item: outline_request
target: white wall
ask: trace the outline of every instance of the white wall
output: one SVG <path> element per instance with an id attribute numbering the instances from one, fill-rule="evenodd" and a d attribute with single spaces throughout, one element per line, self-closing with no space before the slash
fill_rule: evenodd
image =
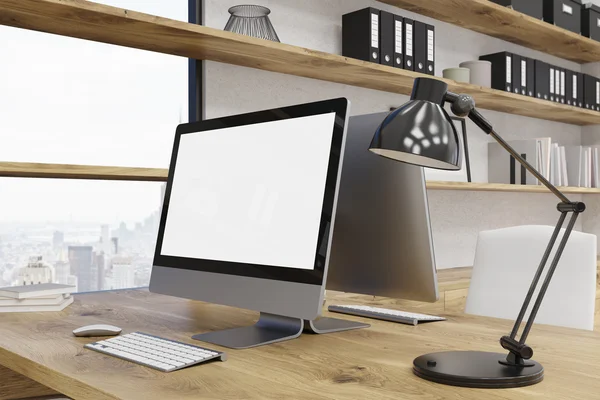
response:
<path id="1" fill-rule="evenodd" d="M 511 51 L 518 54 L 543 60 L 570 69 L 581 71 L 580 65 L 448 24 L 370 0 L 263 0 L 259 3 L 272 9 L 271 20 L 282 42 L 341 55 L 341 14 L 371 6 L 436 25 L 436 75 L 440 76 L 444 68 L 455 66 L 464 61 L 477 59 L 480 55 L 503 51 Z M 352 115 L 385 111 L 406 101 L 409 97 L 383 92 L 211 62 L 207 62 L 205 75 L 206 117 L 209 118 L 335 97 L 344 96 L 352 101 Z M 472 265 L 476 238 L 478 231 L 529 223 L 554 225 L 559 216 L 555 208 L 557 201 L 551 194 L 489 193 L 449 191 L 429 191 L 430 209 L 438 268 Z M 582 144 L 581 127 L 484 110 L 486 116 L 506 139 L 548 137 L 563 144 Z M 487 182 L 487 144 L 490 139 L 469 122 L 468 129 L 473 182 Z M 205 0 L 205 25 L 222 30 L 229 16 L 227 8 L 240 3 L 236 0 Z M 587 215 L 584 224 L 600 231 L 600 221 Z M 438 174 L 427 173 L 429 179 L 445 179 Z M 581 200 L 581 196 L 575 195 L 573 200 Z M 582 224 L 580 220 L 576 228 L 581 229 Z M 585 196 L 588 202 L 594 196 Z M 600 210 L 600 201 L 595 209 Z"/>

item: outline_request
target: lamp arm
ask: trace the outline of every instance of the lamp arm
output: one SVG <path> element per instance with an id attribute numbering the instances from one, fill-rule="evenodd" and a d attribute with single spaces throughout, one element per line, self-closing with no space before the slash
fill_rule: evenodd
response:
<path id="1" fill-rule="evenodd" d="M 557 197 L 564 203 L 572 203 L 563 193 L 552 184 L 515 150 L 501 137 L 495 132 L 492 126 L 486 118 L 481 115 L 475 107 L 475 102 L 471 96 L 462 94 L 456 94 L 448 91 L 444 100 L 452 104 L 451 110 L 456 115 L 460 117 L 467 117 L 471 120 L 481 129 L 492 137 L 497 142 L 537 179 Z"/>
<path id="2" fill-rule="evenodd" d="M 581 202 L 572 202 L 558 189 L 551 183 L 517 152 L 501 137 L 495 132 L 491 124 L 476 110 L 473 98 L 468 95 L 447 92 L 444 101 L 451 103 L 451 112 L 460 117 L 468 117 L 482 130 L 493 138 L 497 142 L 561 201 L 556 208 L 561 214 L 534 277 L 512 330 L 510 336 L 504 336 L 500 339 L 500 343 L 503 348 L 509 351 L 506 361 L 506 365 L 528 366 L 527 360 L 533 356 L 533 350 L 524 343 L 528 336 L 551 280 L 574 227 L 579 214 L 585 211 L 585 204 Z M 533 306 L 532 310 L 519 340 L 517 341 L 516 336 L 535 291 L 568 213 L 573 213 L 552 261 L 548 272 Z"/>

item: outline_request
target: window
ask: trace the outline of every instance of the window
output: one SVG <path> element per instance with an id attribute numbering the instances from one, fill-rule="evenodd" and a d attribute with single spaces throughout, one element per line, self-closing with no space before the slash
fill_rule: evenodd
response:
<path id="1" fill-rule="evenodd" d="M 176 125 L 188 119 L 188 60 L 184 58 L 43 33 L 0 26 L 0 41 L 3 51 L 0 74 L 0 162 L 70 164 L 168 168 Z M 80 180 L 0 178 L 0 286 L 49 281 L 77 284 L 78 292 L 148 286 L 164 189 L 164 183 Z M 187 21 L 188 0 L 100 0 L 104 4 L 180 20 Z"/>
<path id="2" fill-rule="evenodd" d="M 0 195 L 3 204 L 0 210 L 0 287 L 27 283 L 51 276 L 56 283 L 77 284 L 78 292 L 148 286 L 155 246 L 164 187 L 164 182 L 129 182 L 47 179 L 22 179 L 0 178 Z M 39 279 L 27 274 L 27 267 L 30 263 L 43 264 L 47 267 Z"/>
<path id="3" fill-rule="evenodd" d="M 166 168 L 168 164 L 176 125 L 187 120 L 188 60 L 184 58 L 37 32 L 1 26 L 2 60 L 0 64 L 0 137 L 0 160 L 9 161 L 156 167 Z M 150 1 L 120 0 L 104 3 L 182 20 L 187 20 L 187 0 L 167 1 L 158 0 Z"/>

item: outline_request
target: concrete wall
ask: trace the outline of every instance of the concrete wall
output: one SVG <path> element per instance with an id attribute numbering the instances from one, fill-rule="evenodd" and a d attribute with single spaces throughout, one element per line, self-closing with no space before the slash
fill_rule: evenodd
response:
<path id="1" fill-rule="evenodd" d="M 477 33 L 373 1 L 357 0 L 298 1 L 294 0 L 263 0 L 259 3 L 272 9 L 271 20 L 282 42 L 341 55 L 341 14 L 369 6 L 387 10 L 436 25 L 436 75 L 440 76 L 444 68 L 455 66 L 464 61 L 477 59 L 480 55 L 503 51 L 511 51 L 518 54 L 539 59 L 581 72 L 580 65 Z M 529 223 L 554 225 L 558 217 L 555 207 L 557 200 L 550 194 L 495 193 L 449 191 L 429 191 L 430 209 L 438 268 L 472 265 L 478 231 Z M 390 107 L 403 104 L 408 98 L 400 95 L 211 62 L 206 62 L 206 114 L 208 118 L 341 96 L 351 99 L 353 115 L 384 111 Z M 484 110 L 485 114 L 506 139 L 547 137 L 562 144 L 582 144 L 582 128 L 575 126 Z M 473 181 L 487 183 L 487 144 L 490 139 L 469 122 L 468 129 Z M 205 25 L 221 29 L 225 26 L 229 15 L 226 9 L 240 2 L 234 0 L 205 0 Z M 596 196 L 584 196 L 592 207 L 576 228 L 600 232 L 600 220 L 595 216 L 600 208 L 600 199 Z M 427 171 L 428 180 L 452 180 L 448 173 Z M 581 200 L 583 196 L 575 195 L 572 199 Z"/>

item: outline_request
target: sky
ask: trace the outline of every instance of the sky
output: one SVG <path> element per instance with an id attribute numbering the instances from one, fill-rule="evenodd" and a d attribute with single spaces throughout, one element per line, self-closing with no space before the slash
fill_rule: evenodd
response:
<path id="1" fill-rule="evenodd" d="M 0 155 L 0 161 L 36 162 L 168 168 L 176 125 L 187 121 L 188 114 L 187 99 L 188 60 L 184 58 L 7 27 L 0 26 Z M 161 183 L 145 183 L 35 179 L 0 178 L 0 221 L 75 220 L 114 223 L 120 220 L 133 221 L 142 219 L 157 209 Z M 100 3 L 180 20 L 187 20 L 187 0 L 104 0 Z"/>

